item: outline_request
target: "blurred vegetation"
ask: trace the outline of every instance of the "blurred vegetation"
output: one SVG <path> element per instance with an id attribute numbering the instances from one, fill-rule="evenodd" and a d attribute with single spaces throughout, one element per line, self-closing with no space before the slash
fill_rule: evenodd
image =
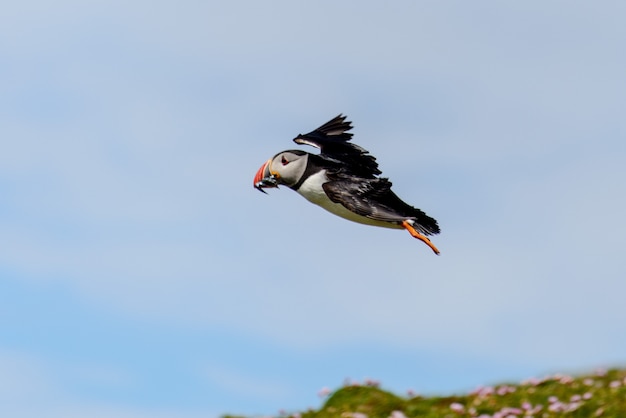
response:
<path id="1" fill-rule="evenodd" d="M 319 410 L 285 413 L 278 417 L 283 418 L 494 418 L 551 418 L 555 417 L 588 418 L 600 417 L 611 418 L 626 418 L 626 370 L 613 369 L 598 371 L 593 374 L 575 377 L 559 374 L 537 379 L 529 379 L 517 384 L 503 384 L 481 387 L 465 395 L 438 397 L 400 396 L 381 389 L 376 382 L 367 382 L 363 384 L 350 384 L 330 393 Z M 236 418 L 226 414 L 225 418 Z"/>

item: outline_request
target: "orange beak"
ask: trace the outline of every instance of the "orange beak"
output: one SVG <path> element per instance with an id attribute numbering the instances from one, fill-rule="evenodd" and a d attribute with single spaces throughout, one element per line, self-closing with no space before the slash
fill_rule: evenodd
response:
<path id="1" fill-rule="evenodd" d="M 270 168 L 272 159 L 267 160 L 257 172 L 254 178 L 254 182 L 253 184 L 255 188 L 264 193 L 266 193 L 262 188 L 274 188 L 278 187 L 277 177 L 273 174 L 272 175 Z"/>

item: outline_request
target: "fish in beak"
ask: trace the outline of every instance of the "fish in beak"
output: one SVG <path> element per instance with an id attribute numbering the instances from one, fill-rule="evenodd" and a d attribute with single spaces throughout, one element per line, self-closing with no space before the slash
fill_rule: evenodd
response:
<path id="1" fill-rule="evenodd" d="M 254 187 L 260 191 L 266 194 L 264 188 L 277 188 L 278 186 L 277 176 L 271 173 L 271 163 L 272 159 L 270 159 L 266 162 L 265 162 L 257 172 L 254 178 Z"/>

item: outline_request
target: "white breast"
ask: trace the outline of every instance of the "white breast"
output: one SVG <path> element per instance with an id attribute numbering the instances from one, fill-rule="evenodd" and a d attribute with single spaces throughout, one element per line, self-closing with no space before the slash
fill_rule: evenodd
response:
<path id="1" fill-rule="evenodd" d="M 338 203 L 332 202 L 323 190 L 322 185 L 329 181 L 326 175 L 326 171 L 322 170 L 306 179 L 297 191 L 308 200 L 313 203 L 336 215 L 354 222 L 381 227 L 397 229 L 402 229 L 402 226 L 387 222 L 373 220 L 363 216 L 354 213 Z"/>

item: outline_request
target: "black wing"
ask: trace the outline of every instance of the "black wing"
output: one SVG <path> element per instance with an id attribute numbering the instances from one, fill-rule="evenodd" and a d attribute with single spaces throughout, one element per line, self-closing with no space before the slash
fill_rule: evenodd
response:
<path id="1" fill-rule="evenodd" d="M 310 145 L 320 149 L 320 156 L 330 160 L 341 162 L 345 170 L 361 177 L 368 178 L 374 178 L 381 173 L 374 157 L 370 155 L 368 151 L 359 146 L 349 142 L 354 134 L 346 132 L 352 129 L 351 121 L 345 121 L 346 117 L 341 114 L 313 131 L 306 134 L 299 134 L 294 140 L 295 143 Z"/>
<path id="2" fill-rule="evenodd" d="M 427 215 L 422 211 L 407 204 L 391 191 L 392 182 L 385 178 L 363 179 L 340 174 L 333 176 L 330 181 L 321 186 L 332 201 L 340 204 L 353 212 L 374 220 L 400 223 L 407 219 L 411 219 L 415 222 L 413 226 L 424 235 L 438 234 L 440 230 L 437 221 Z"/>

